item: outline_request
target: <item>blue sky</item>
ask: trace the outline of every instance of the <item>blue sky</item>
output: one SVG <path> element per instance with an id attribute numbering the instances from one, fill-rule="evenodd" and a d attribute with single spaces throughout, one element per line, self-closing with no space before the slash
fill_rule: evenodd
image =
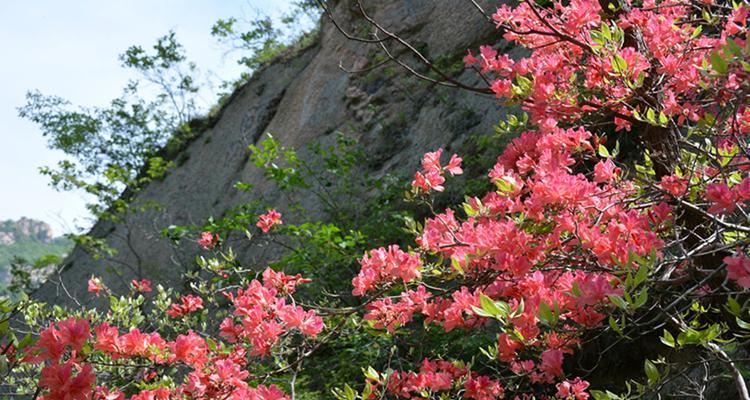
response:
<path id="1" fill-rule="evenodd" d="M 86 200 L 82 193 L 58 192 L 48 186 L 47 178 L 38 173 L 39 166 L 54 165 L 62 155 L 47 148 L 45 140 L 35 125 L 18 117 L 16 107 L 23 105 L 26 91 L 38 89 L 44 94 L 61 96 L 76 104 L 88 106 L 104 105 L 119 95 L 127 80 L 137 76 L 119 66 L 118 55 L 131 45 L 138 44 L 150 47 L 158 37 L 173 29 L 184 46 L 189 59 L 193 60 L 203 72 L 211 72 L 214 84 L 237 77 L 242 69 L 234 62 L 240 54 L 226 54 L 226 49 L 210 36 L 210 27 L 218 18 L 239 17 L 251 18 L 259 12 L 276 16 L 286 8 L 288 1 L 260 0 L 69 0 L 0 1 L 0 4 L 0 133 L 0 220 L 17 218 L 24 216 L 48 221 L 57 235 L 90 226 L 91 220 L 84 207 Z M 209 87 L 201 96 L 208 102 L 214 98 Z"/>

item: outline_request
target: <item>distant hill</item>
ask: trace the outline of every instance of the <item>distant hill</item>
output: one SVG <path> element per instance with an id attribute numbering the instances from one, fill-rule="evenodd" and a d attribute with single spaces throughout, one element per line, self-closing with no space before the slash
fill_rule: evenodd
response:
<path id="1" fill-rule="evenodd" d="M 22 258 L 30 263 L 42 256 L 50 254 L 62 256 L 72 249 L 72 242 L 63 237 L 54 237 L 52 230 L 46 222 L 23 217 L 18 220 L 12 220 L 0 221 L 0 292 L 10 279 L 10 265 L 14 258 Z"/>

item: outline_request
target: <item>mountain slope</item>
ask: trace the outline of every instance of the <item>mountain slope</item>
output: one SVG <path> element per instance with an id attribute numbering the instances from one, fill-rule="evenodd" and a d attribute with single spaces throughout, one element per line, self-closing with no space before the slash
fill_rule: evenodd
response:
<path id="1" fill-rule="evenodd" d="M 64 237 L 54 237 L 51 228 L 44 222 L 27 218 L 22 218 L 16 221 L 12 220 L 0 221 L 0 290 L 6 285 L 9 279 L 9 268 L 12 261 L 17 258 L 32 262 L 42 256 L 51 255 L 64 256 L 72 247 L 72 243 Z"/>

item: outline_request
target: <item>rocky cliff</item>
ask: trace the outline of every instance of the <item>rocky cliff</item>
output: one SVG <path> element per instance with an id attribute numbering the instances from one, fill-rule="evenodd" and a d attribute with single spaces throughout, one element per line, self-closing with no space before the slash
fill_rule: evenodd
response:
<path id="1" fill-rule="evenodd" d="M 24 217 L 17 220 L 0 221 L 0 293 L 4 290 L 10 281 L 10 264 L 16 260 L 23 260 L 27 263 L 33 263 L 41 257 L 49 255 L 62 256 L 68 252 L 73 245 L 64 237 L 54 237 L 51 227 L 45 222 Z M 43 271 L 47 270 L 38 269 L 35 273 L 34 285 L 44 278 Z"/>
<path id="2" fill-rule="evenodd" d="M 283 209 L 285 201 L 248 161 L 248 145 L 256 143 L 264 133 L 270 133 L 285 146 L 301 148 L 314 141 L 333 141 L 336 132 L 342 132 L 359 140 L 371 160 L 367 168 L 376 175 L 395 170 L 413 171 L 417 169 L 420 155 L 440 147 L 456 152 L 471 132 L 489 132 L 500 117 L 501 110 L 494 98 L 456 89 L 444 88 L 421 81 L 394 64 L 373 68 L 383 54 L 377 45 L 348 40 L 324 15 L 318 39 L 312 45 L 285 56 L 256 72 L 251 80 L 236 91 L 213 126 L 184 148 L 177 158 L 180 165 L 160 181 L 152 183 L 137 194 L 136 202 L 154 201 L 164 207 L 158 210 L 129 215 L 122 223 L 98 222 L 91 231 L 92 236 L 106 240 L 118 253 L 111 260 L 95 259 L 81 248 L 76 248 L 67 259 L 63 269 L 36 294 L 39 299 L 71 305 L 71 297 L 84 297 L 87 279 L 93 274 L 100 276 L 116 291 L 124 289 L 130 279 L 141 275 L 167 285 L 177 282 L 184 264 L 191 263 L 200 248 L 193 242 L 176 249 L 158 233 L 167 226 L 200 223 L 210 216 L 218 217 L 232 207 L 249 201 L 259 192 Z M 459 68 L 467 48 L 483 43 L 495 34 L 494 25 L 465 0 L 387 0 L 372 3 L 372 16 L 385 27 L 401 35 L 444 66 L 453 66 L 459 80 L 479 86 L 475 73 Z M 368 28 L 353 4 L 341 0 L 332 11 L 341 29 L 365 36 Z M 260 262 L 269 255 L 248 246 L 234 249 L 242 262 Z M 237 191 L 233 185 L 239 181 L 254 185 L 255 194 Z M 397 55 L 408 57 L 407 53 L 394 44 L 389 44 Z M 342 67 L 368 71 L 357 74 L 346 72 Z M 319 206 L 312 200 L 304 205 L 313 211 Z M 478 2 L 487 9 L 494 2 Z"/>
<path id="3" fill-rule="evenodd" d="M 21 242 L 32 241 L 42 243 L 51 243 L 53 237 L 52 230 L 48 224 L 42 221 L 35 220 L 23 217 L 15 221 L 13 220 L 0 221 L 0 245 L 12 245 Z"/>

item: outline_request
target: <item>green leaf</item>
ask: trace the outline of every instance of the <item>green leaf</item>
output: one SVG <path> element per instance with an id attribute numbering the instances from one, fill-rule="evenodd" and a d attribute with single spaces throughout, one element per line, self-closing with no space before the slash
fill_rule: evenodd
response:
<path id="1" fill-rule="evenodd" d="M 347 400 L 355 400 L 357 396 L 357 393 L 347 384 L 345 384 L 344 394 L 345 394 Z"/>
<path id="2" fill-rule="evenodd" d="M 482 293 L 480 296 L 480 303 L 482 311 L 490 316 L 495 318 L 502 317 L 507 317 L 510 310 L 508 304 L 501 301 L 496 302 L 491 299 Z"/>
<path id="3" fill-rule="evenodd" d="M 658 118 L 659 118 L 659 123 L 661 126 L 665 126 L 668 124 L 669 120 L 665 113 L 660 111 Z"/>
<path id="4" fill-rule="evenodd" d="M 594 43 L 593 47 L 596 48 L 600 48 L 604 45 L 605 39 L 600 31 L 590 30 L 590 35 L 591 39 Z"/>
<path id="5" fill-rule="evenodd" d="M 379 381 L 380 379 L 379 373 L 371 366 L 367 366 L 369 367 L 365 370 L 364 368 L 363 371 L 365 377 L 373 381 Z"/>
<path id="6" fill-rule="evenodd" d="M 524 313 L 525 307 L 525 303 L 523 298 L 522 297 L 516 309 L 512 314 L 511 317 L 514 318 L 519 316 Z"/>
<path id="7" fill-rule="evenodd" d="M 361 397 L 363 399 L 369 399 L 373 391 L 373 389 L 372 385 L 368 382 L 363 390 Z"/>
<path id="8" fill-rule="evenodd" d="M 520 75 L 517 75 L 515 79 L 517 83 L 512 86 L 512 91 L 514 96 L 518 96 L 524 98 L 530 96 L 533 85 L 532 81 L 530 79 Z"/>
<path id="9" fill-rule="evenodd" d="M 609 300 L 619 308 L 623 310 L 627 310 L 628 306 L 628 305 L 622 297 L 617 295 L 608 295 Z"/>
<path id="10" fill-rule="evenodd" d="M 547 303 L 542 300 L 539 305 L 538 314 L 540 320 L 550 326 L 556 325 L 557 321 L 555 314 Z"/>
<path id="11" fill-rule="evenodd" d="M 660 378 L 660 373 L 654 363 L 647 359 L 645 362 L 644 368 L 649 384 L 653 384 L 657 382 Z"/>
<path id="12" fill-rule="evenodd" d="M 700 344 L 704 336 L 704 334 L 696 330 L 691 328 L 687 328 L 687 329 L 679 334 L 677 338 L 677 343 L 680 345 Z"/>
<path id="13" fill-rule="evenodd" d="M 645 282 L 648 277 L 649 269 L 647 265 L 639 265 L 639 267 L 635 275 L 633 282 L 633 288 L 637 287 L 643 283 L 644 282 Z"/>
<path id="14" fill-rule="evenodd" d="M 614 400 L 614 399 L 610 394 L 609 392 L 605 392 L 597 390 L 591 390 L 590 393 L 593 396 L 594 400 Z"/>
<path id="15" fill-rule="evenodd" d="M 454 269 L 460 274 L 464 274 L 464 271 L 460 263 L 456 258 L 452 257 L 451 258 L 451 264 Z"/>
<path id="16" fill-rule="evenodd" d="M 600 157 L 606 158 L 610 158 L 611 156 L 608 150 L 604 145 L 600 144 L 598 147 L 598 153 Z"/>
<path id="17" fill-rule="evenodd" d="M 356 392 L 346 383 L 344 389 L 336 388 L 332 389 L 331 391 L 335 398 L 339 400 L 355 400 L 357 396 Z"/>
<path id="18" fill-rule="evenodd" d="M 724 49 L 736 57 L 741 57 L 742 55 L 742 47 L 739 46 L 733 39 L 729 38 L 726 39 L 726 44 L 724 47 Z"/>
<path id="19" fill-rule="evenodd" d="M 750 330 L 750 323 L 746 322 L 738 317 L 737 316 L 736 321 L 737 323 L 740 328 L 746 330 Z"/>
<path id="20" fill-rule="evenodd" d="M 646 302 L 648 298 L 648 291 L 645 287 L 637 296 L 633 304 L 634 308 L 636 309 L 642 307 Z"/>
<path id="21" fill-rule="evenodd" d="M 698 25 L 693 31 L 691 37 L 691 39 L 695 39 L 696 38 L 701 34 L 702 30 L 702 26 Z"/>
<path id="22" fill-rule="evenodd" d="M 481 347 L 479 349 L 481 353 L 489 359 L 492 360 L 496 360 L 498 356 L 498 351 L 496 346 L 488 346 L 487 348 Z"/>
<path id="23" fill-rule="evenodd" d="M 515 190 L 515 186 L 514 182 L 510 182 L 502 177 L 495 179 L 495 183 L 498 189 L 502 192 L 507 193 L 511 193 Z"/>
<path id="24" fill-rule="evenodd" d="M 720 324 L 712 324 L 709 328 L 704 331 L 704 335 L 703 339 L 706 343 L 712 341 L 720 336 L 722 332 L 722 328 Z"/>
<path id="25" fill-rule="evenodd" d="M 674 348 L 675 346 L 675 340 L 673 336 L 668 330 L 664 329 L 664 332 L 662 337 L 660 338 L 661 342 L 667 346 Z"/>
<path id="26" fill-rule="evenodd" d="M 716 72 L 723 75 L 728 72 L 728 67 L 726 59 L 717 51 L 712 51 L 710 55 L 710 59 L 712 67 Z"/>
<path id="27" fill-rule="evenodd" d="M 646 75 L 645 72 L 640 72 L 637 77 L 635 87 L 638 88 L 642 87 L 644 83 Z"/>
<path id="28" fill-rule="evenodd" d="M 478 212 L 468 203 L 466 202 L 462 204 L 464 211 L 468 217 L 472 217 L 478 215 Z"/>
<path id="29" fill-rule="evenodd" d="M 736 316 L 739 316 L 741 311 L 741 307 L 738 301 L 734 298 L 730 296 L 729 298 L 728 296 L 727 302 L 726 309 L 731 313 Z"/>
<path id="30" fill-rule="evenodd" d="M 615 333 L 622 334 L 622 329 L 614 317 L 610 315 L 609 320 L 608 318 L 609 325 Z"/>
<path id="31" fill-rule="evenodd" d="M 18 344 L 17 346 L 17 350 L 21 350 L 25 348 L 30 345 L 33 341 L 33 337 L 31 333 L 27 333 L 24 337 Z"/>
<path id="32" fill-rule="evenodd" d="M 494 315 L 490 313 L 479 307 L 473 306 L 471 308 L 475 314 L 481 317 L 490 318 L 494 318 Z"/>
<path id="33" fill-rule="evenodd" d="M 573 281 L 571 288 L 571 294 L 575 297 L 577 298 L 581 296 L 582 294 L 579 284 L 575 281 Z"/>
<path id="34" fill-rule="evenodd" d="M 627 68 L 628 68 L 627 62 L 624 58 L 617 54 L 613 56 L 612 61 L 612 65 L 613 71 L 619 74 L 623 75 L 627 72 Z"/>

